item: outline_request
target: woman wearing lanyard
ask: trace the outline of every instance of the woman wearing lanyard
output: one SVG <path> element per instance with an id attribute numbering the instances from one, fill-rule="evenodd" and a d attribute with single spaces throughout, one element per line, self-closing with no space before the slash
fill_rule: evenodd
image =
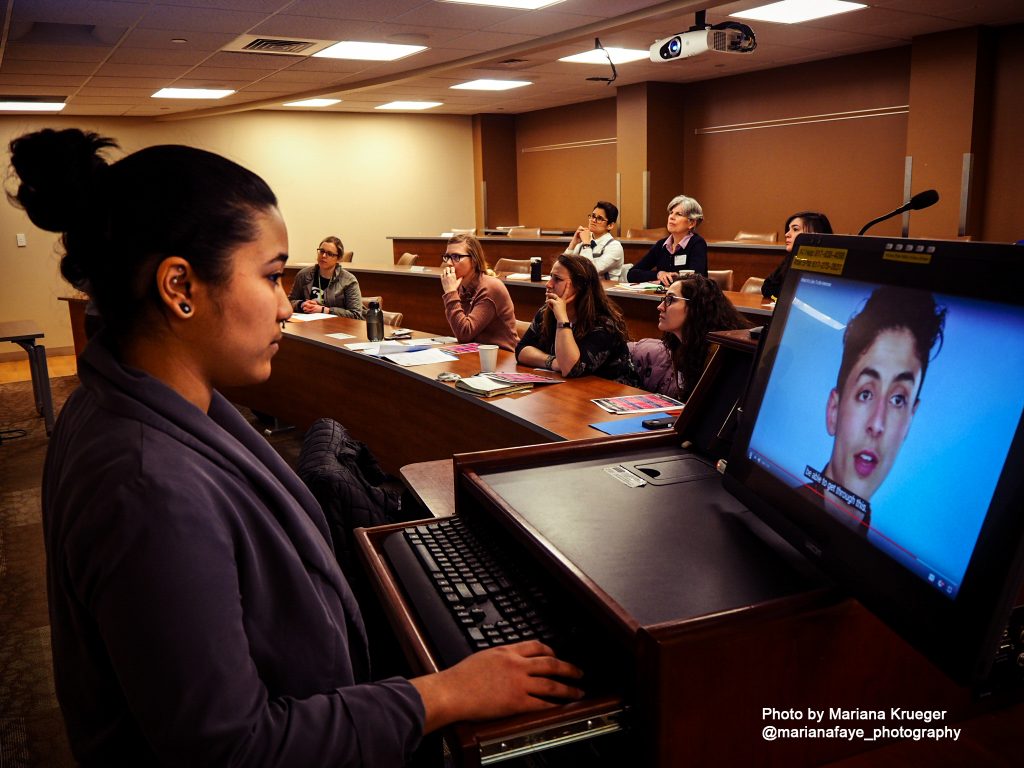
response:
<path id="1" fill-rule="evenodd" d="M 346 318 L 363 319 L 365 312 L 358 283 L 355 277 L 341 266 L 340 258 L 344 252 L 342 241 L 333 235 L 324 238 L 317 249 L 317 264 L 303 269 L 296 276 L 289 298 L 294 310 L 305 314 L 326 313 Z"/>
<path id="2" fill-rule="evenodd" d="M 667 238 L 658 241 L 628 273 L 627 278 L 629 282 L 657 282 L 667 287 L 684 272 L 694 272 L 707 276 L 708 262 L 706 241 L 694 230 L 704 219 L 701 206 L 695 199 L 679 194 L 669 204 L 667 226 L 670 234 Z"/>

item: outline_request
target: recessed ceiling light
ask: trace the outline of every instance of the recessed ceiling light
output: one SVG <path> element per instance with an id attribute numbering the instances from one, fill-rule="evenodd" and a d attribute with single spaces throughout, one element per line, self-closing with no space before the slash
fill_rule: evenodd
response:
<path id="1" fill-rule="evenodd" d="M 483 79 L 470 81 L 451 86 L 450 89 L 482 90 L 485 91 L 503 91 L 530 85 L 532 85 L 532 81 L 505 80 Z"/>
<path id="2" fill-rule="evenodd" d="M 152 98 L 193 99 L 219 99 L 235 93 L 235 90 L 217 89 L 189 88 L 163 88 L 152 95 Z"/>
<path id="3" fill-rule="evenodd" d="M 374 109 L 395 110 L 423 110 L 432 108 L 442 106 L 443 102 L 425 101 L 394 101 L 386 104 L 379 105 Z"/>
<path id="4" fill-rule="evenodd" d="M 313 54 L 313 57 L 320 57 L 342 59 L 380 61 L 394 61 L 425 50 L 427 46 L 401 44 L 352 41 L 342 41 Z"/>
<path id="5" fill-rule="evenodd" d="M 4 98 L 0 100 L 0 111 L 60 111 L 64 109 L 66 105 L 64 101 L 44 101 L 24 100 Z"/>
<path id="6" fill-rule="evenodd" d="M 288 107 L 327 107 L 341 102 L 341 99 L 319 98 L 312 98 L 303 100 L 285 103 L 282 105 Z"/>
<path id="7" fill-rule="evenodd" d="M 607 64 L 608 60 L 605 51 L 610 55 L 613 64 L 621 64 L 648 59 L 650 54 L 648 50 L 629 49 L 612 47 L 606 47 L 602 50 L 595 48 L 584 52 L 558 59 L 562 62 L 596 64 Z"/>
<path id="8" fill-rule="evenodd" d="M 565 0 L 441 0 L 445 2 L 485 6 L 524 10 L 534 10 L 559 3 Z"/>
<path id="9" fill-rule="evenodd" d="M 770 22 L 790 24 L 797 23 L 839 14 L 864 8 L 866 4 L 844 0 L 781 0 L 781 1 L 731 14 L 730 17 Z"/>

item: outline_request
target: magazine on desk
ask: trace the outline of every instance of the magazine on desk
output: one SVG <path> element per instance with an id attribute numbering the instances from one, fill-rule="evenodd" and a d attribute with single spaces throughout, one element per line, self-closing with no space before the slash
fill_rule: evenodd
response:
<path id="1" fill-rule="evenodd" d="M 486 375 L 481 375 L 465 377 L 455 383 L 456 388 L 481 397 L 490 397 L 533 389 L 533 383 L 507 383 L 495 380 Z"/>
<path id="2" fill-rule="evenodd" d="M 659 394 L 652 393 L 645 395 L 632 395 L 609 398 L 603 398 L 591 399 L 595 404 L 610 413 L 617 414 L 639 414 L 656 412 L 666 410 L 682 408 L 684 404 L 673 398 Z"/>
<path id="3" fill-rule="evenodd" d="M 560 379 L 536 374 L 507 371 L 505 371 L 482 374 L 496 381 L 511 384 L 526 384 L 526 383 L 539 385 L 564 383 L 564 379 Z"/>

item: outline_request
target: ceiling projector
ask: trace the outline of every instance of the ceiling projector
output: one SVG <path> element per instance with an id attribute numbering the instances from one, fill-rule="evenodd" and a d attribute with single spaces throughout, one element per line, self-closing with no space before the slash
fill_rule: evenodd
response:
<path id="1" fill-rule="evenodd" d="M 689 31 L 656 41 L 650 47 L 650 58 L 652 62 L 662 62 L 695 56 L 706 52 L 729 53 L 751 53 L 756 45 L 753 35 L 736 28 L 727 28 L 721 29 L 705 28 Z"/>

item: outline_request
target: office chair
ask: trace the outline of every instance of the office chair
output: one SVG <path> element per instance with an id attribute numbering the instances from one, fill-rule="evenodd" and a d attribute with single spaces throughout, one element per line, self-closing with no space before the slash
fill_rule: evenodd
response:
<path id="1" fill-rule="evenodd" d="M 343 252 L 341 260 L 344 263 L 352 263 L 354 256 L 354 252 L 350 250 Z"/>
<path id="2" fill-rule="evenodd" d="M 717 283 L 722 291 L 732 291 L 733 287 L 733 270 L 708 270 L 708 277 Z"/>
<path id="3" fill-rule="evenodd" d="M 777 234 L 775 231 L 763 233 L 751 232 L 740 230 L 735 234 L 734 241 L 739 242 L 762 243 L 775 243 L 777 240 Z"/>
<path id="4" fill-rule="evenodd" d="M 517 319 L 515 321 L 516 328 L 516 332 L 520 339 L 523 337 L 525 333 L 529 328 L 531 324 L 529 321 L 525 321 Z"/>
<path id="5" fill-rule="evenodd" d="M 764 282 L 764 278 L 755 277 L 751 277 L 747 278 L 740 290 L 741 293 L 761 294 L 761 287 Z"/>
<path id="6" fill-rule="evenodd" d="M 416 264 L 418 260 L 418 255 L 406 252 L 402 254 L 399 258 L 396 263 L 398 265 L 403 265 L 412 266 Z"/>
<path id="7" fill-rule="evenodd" d="M 541 233 L 539 227 L 528 227 L 520 226 L 511 228 L 508 232 L 508 237 L 513 238 L 529 238 L 540 237 Z"/>
<path id="8" fill-rule="evenodd" d="M 494 267 L 494 271 L 498 273 L 523 273 L 530 274 L 531 264 L 530 259 L 521 260 L 505 258 L 499 258 Z"/>
<path id="9" fill-rule="evenodd" d="M 668 230 L 663 226 L 658 228 L 650 228 L 646 229 L 638 228 L 629 228 L 625 235 L 625 239 L 658 240 L 662 239 L 668 236 Z"/>
<path id="10" fill-rule="evenodd" d="M 362 296 L 361 300 L 364 310 L 369 308 L 370 303 L 376 301 L 381 309 L 383 308 L 383 296 Z"/>
<path id="11" fill-rule="evenodd" d="M 400 327 L 402 323 L 404 316 L 402 312 L 382 311 L 382 315 L 384 324 L 393 327 Z"/>

